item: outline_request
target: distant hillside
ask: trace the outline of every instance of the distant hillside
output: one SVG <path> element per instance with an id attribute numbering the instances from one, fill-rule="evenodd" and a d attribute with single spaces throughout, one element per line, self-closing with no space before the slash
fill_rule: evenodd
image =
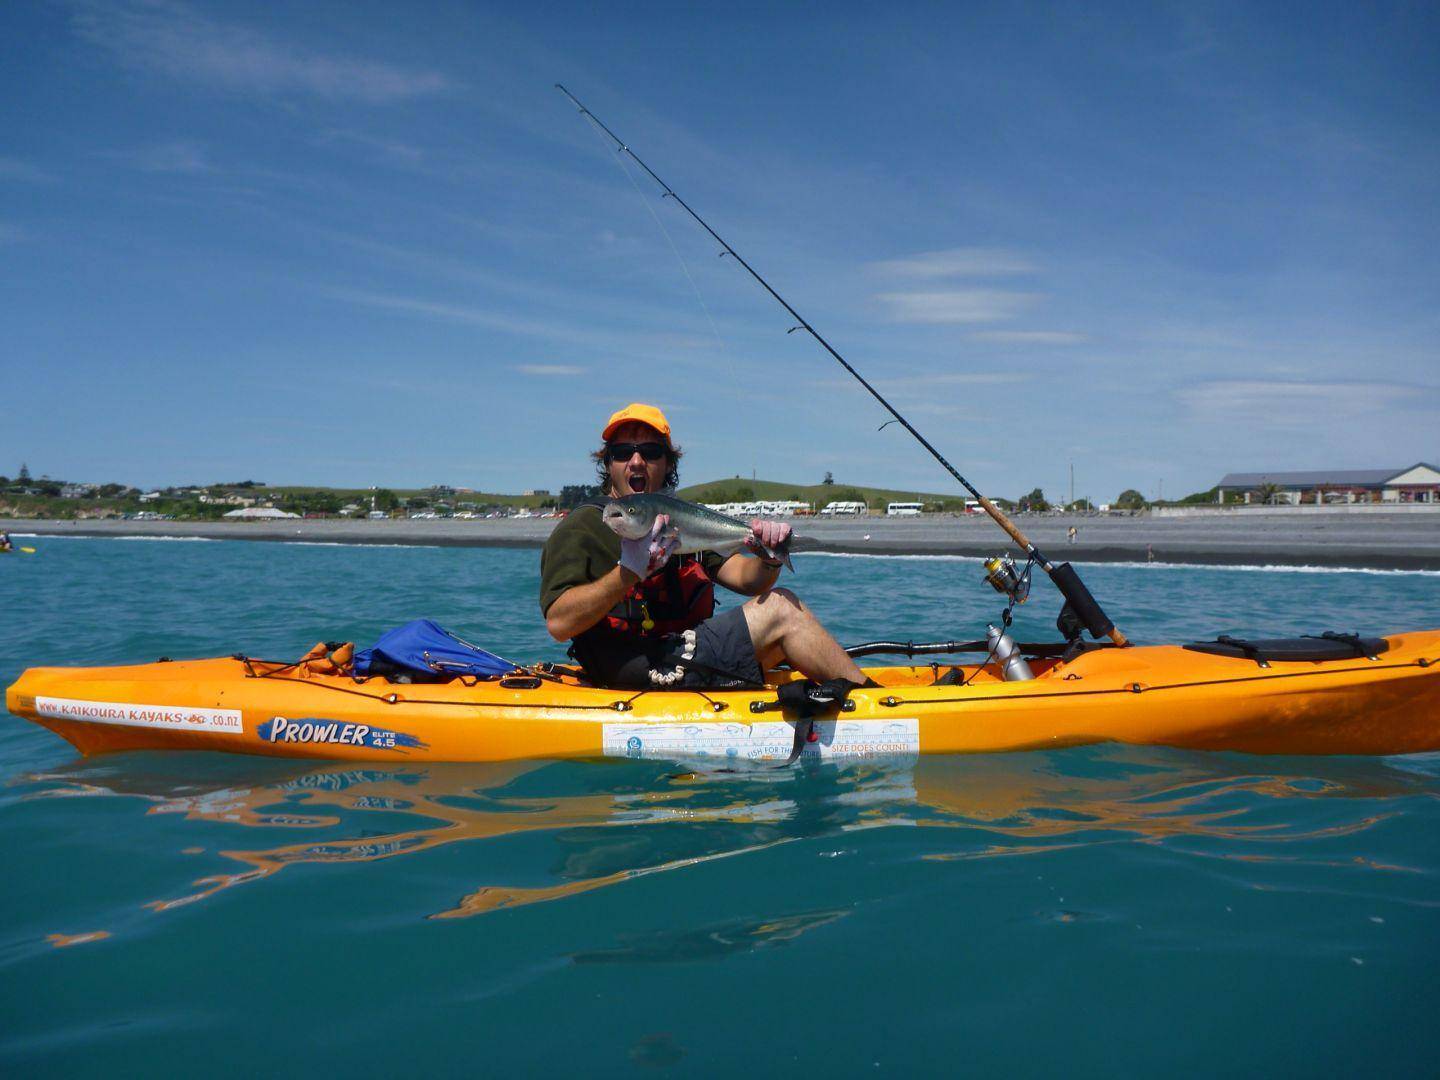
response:
<path id="1" fill-rule="evenodd" d="M 679 489 L 677 493 L 680 497 L 696 502 L 717 503 L 790 500 L 808 502 L 817 510 L 833 501 L 865 501 L 870 508 L 881 507 L 890 502 L 920 502 L 944 509 L 962 510 L 966 496 L 964 491 L 941 494 L 879 488 L 841 483 L 805 485 L 766 480 L 734 478 L 691 485 Z"/>
<path id="2" fill-rule="evenodd" d="M 473 491 L 457 491 L 452 494 L 437 494 L 434 488 L 390 488 L 391 492 L 400 499 L 423 498 L 429 501 L 441 500 L 451 504 L 468 503 L 484 506 L 508 506 L 536 508 L 555 504 L 555 494 L 535 495 L 492 493 Z M 373 489 L 331 488 L 308 485 L 268 485 L 251 493 L 266 497 L 277 496 L 283 498 L 291 496 L 303 496 L 310 493 L 326 493 L 344 501 L 368 504 Z"/>
<path id="3" fill-rule="evenodd" d="M 334 516 L 348 503 L 367 511 L 372 507 L 399 516 L 415 512 L 487 512 L 497 508 L 537 510 L 574 504 L 590 490 L 579 484 L 557 491 L 526 495 L 467 491 L 444 488 L 333 488 L 311 485 L 274 485 L 252 482 L 166 488 L 152 493 L 114 483 L 85 493 L 62 495 L 63 483 L 42 478 L 35 483 L 0 485 L 0 517 L 70 519 L 133 516 L 144 513 L 182 520 L 216 520 L 243 504 L 256 503 L 307 516 Z M 795 484 L 778 481 L 735 478 L 687 486 L 679 491 L 680 496 L 697 502 L 718 503 L 791 500 L 810 503 L 817 512 L 830 502 L 861 501 L 881 513 L 889 502 L 921 502 L 927 511 L 962 511 L 965 492 L 942 494 L 844 484 Z"/>

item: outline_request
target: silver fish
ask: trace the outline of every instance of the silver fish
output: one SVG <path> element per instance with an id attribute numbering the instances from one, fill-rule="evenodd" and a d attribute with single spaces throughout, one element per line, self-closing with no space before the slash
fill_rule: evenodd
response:
<path id="1" fill-rule="evenodd" d="M 680 541 L 675 553 L 691 554 L 707 550 L 729 555 L 748 547 L 747 540 L 753 534 L 747 523 L 675 497 L 658 493 L 639 493 L 612 499 L 601 512 L 604 523 L 623 539 L 641 539 L 650 533 L 656 517 L 661 514 L 668 515 L 671 531 L 678 533 Z M 778 548 L 763 548 L 767 557 L 781 562 L 793 572 L 789 551 L 793 534 Z"/>

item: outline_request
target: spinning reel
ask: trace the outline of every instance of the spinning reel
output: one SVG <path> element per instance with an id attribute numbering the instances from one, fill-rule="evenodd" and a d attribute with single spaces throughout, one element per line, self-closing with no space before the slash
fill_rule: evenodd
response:
<path id="1" fill-rule="evenodd" d="M 1013 558 L 1007 554 L 994 556 L 983 564 L 987 572 L 983 580 L 989 584 L 998 592 L 1008 597 L 1012 606 L 1025 603 L 1029 595 L 1031 583 L 1030 563 L 1021 571 L 1017 570 Z"/>

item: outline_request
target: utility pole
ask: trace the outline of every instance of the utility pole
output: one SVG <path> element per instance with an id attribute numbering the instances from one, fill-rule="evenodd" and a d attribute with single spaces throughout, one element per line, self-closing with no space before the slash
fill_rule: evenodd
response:
<path id="1" fill-rule="evenodd" d="M 1073 460 L 1069 464 L 1069 497 L 1067 505 L 1073 505 L 1075 500 L 1074 493 L 1074 471 Z"/>

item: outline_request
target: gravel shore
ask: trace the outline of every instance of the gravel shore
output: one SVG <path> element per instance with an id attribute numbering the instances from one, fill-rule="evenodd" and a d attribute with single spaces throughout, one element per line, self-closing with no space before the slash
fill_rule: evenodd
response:
<path id="1" fill-rule="evenodd" d="M 1440 512 L 1357 516 L 1319 511 L 1302 516 L 1283 516 L 1242 511 L 1222 516 L 1197 517 L 1022 515 L 1016 519 L 1020 527 L 1052 561 L 1111 562 L 1156 561 L 1170 563 L 1234 565 L 1304 565 L 1351 568 L 1440 570 Z M 527 519 L 379 521 L 289 520 L 274 522 L 83 521 L 0 520 L 0 530 L 41 536 L 178 537 L 255 541 L 444 546 L 540 547 L 556 523 L 555 519 Z M 919 518 L 796 519 L 797 549 L 892 555 L 992 555 L 1010 547 L 1007 537 L 986 517 L 935 516 Z M 1075 543 L 1068 542 L 1067 531 L 1072 524 L 1078 530 Z"/>

